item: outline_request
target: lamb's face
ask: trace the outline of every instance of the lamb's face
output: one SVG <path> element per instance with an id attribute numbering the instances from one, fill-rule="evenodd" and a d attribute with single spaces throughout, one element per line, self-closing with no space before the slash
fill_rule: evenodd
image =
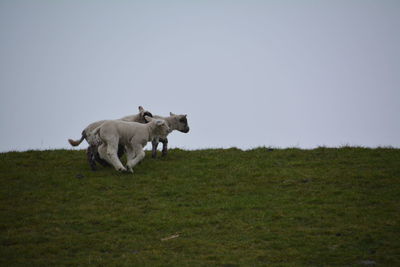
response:
<path id="1" fill-rule="evenodd" d="M 189 128 L 187 119 L 187 115 L 175 115 L 176 117 L 177 127 L 178 125 L 177 130 L 183 132 L 183 133 L 187 133 L 189 132 Z"/>

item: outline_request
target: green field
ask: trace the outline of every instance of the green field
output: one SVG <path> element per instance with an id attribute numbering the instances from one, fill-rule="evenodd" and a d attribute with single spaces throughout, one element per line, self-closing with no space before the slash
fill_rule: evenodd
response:
<path id="1" fill-rule="evenodd" d="M 400 266 L 400 149 L 386 148 L 369 149 L 365 148 L 344 147 L 340 148 L 320 148 L 312 150 L 259 148 L 247 151 L 232 148 L 189 151 L 173 149 L 166 158 L 152 159 L 149 153 L 141 164 L 136 167 L 134 174 L 117 172 L 110 168 L 100 168 L 95 172 L 90 171 L 84 151 L 65 150 L 0 153 L 0 266 L 262 266 Z"/>

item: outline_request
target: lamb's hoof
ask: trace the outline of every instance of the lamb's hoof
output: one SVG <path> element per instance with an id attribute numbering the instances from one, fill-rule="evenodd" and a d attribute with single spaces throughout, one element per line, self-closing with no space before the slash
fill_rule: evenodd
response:
<path id="1" fill-rule="evenodd" d="M 124 167 L 121 167 L 117 169 L 117 171 L 121 172 L 125 172 L 128 170 Z"/>
<path id="2" fill-rule="evenodd" d="M 127 171 L 133 174 L 133 169 L 132 168 L 128 168 L 128 170 Z"/>

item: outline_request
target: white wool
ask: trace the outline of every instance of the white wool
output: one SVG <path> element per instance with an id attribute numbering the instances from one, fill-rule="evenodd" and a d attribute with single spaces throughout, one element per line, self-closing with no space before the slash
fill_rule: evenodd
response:
<path id="1" fill-rule="evenodd" d="M 120 161 L 117 154 L 118 152 L 118 145 L 124 145 L 127 153 L 127 167 L 130 172 L 133 172 L 133 167 L 144 158 L 145 154 L 144 151 L 144 147 L 148 142 L 161 137 L 165 137 L 170 131 L 170 129 L 165 121 L 161 119 L 156 119 L 146 116 L 149 123 L 145 124 L 134 122 L 128 122 L 120 120 L 109 120 L 104 122 L 99 126 L 93 130 L 91 134 L 99 137 L 101 144 L 98 149 L 99 154 L 101 158 L 107 161 L 114 166 L 115 169 L 119 171 L 125 171 L 126 169 Z"/>

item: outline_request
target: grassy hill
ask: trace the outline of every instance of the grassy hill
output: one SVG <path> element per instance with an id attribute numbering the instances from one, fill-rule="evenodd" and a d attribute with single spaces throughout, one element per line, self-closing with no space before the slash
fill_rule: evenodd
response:
<path id="1" fill-rule="evenodd" d="M 101 168 L 95 172 L 90 171 L 83 151 L 66 150 L 14 152 L 0 154 L 0 266 L 91 266 L 251 266 L 355 266 L 359 265 L 400 266 L 400 150 L 387 148 L 373 149 L 344 147 L 339 149 L 321 148 L 312 150 L 259 148 L 249 151 L 234 149 L 218 149 L 193 151 L 171 150 L 167 158 L 153 160 L 148 153 L 143 162 L 135 168 L 135 174 L 119 173 L 110 168 Z"/>

